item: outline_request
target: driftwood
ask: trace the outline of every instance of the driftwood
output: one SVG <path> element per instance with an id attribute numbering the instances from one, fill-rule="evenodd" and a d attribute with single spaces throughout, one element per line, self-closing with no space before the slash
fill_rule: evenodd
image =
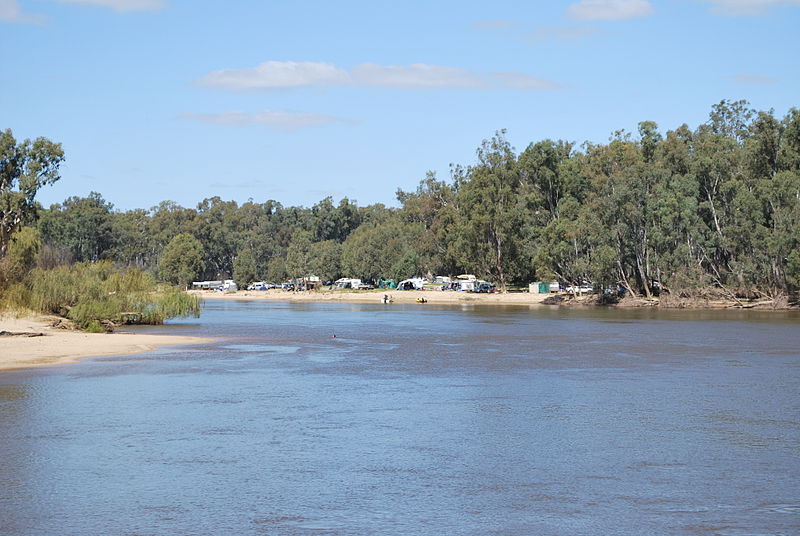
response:
<path id="1" fill-rule="evenodd" d="M 46 335 L 41 332 L 12 332 L 0 330 L 0 337 L 38 337 Z"/>

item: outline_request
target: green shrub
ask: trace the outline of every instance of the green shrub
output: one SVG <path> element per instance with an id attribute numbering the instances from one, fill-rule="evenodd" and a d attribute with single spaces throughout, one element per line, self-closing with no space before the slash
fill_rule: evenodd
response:
<path id="1" fill-rule="evenodd" d="M 101 324 L 97 321 L 93 320 L 88 323 L 89 324 L 85 327 L 85 331 L 92 333 L 103 333 L 108 330 Z"/>
<path id="2" fill-rule="evenodd" d="M 49 269 L 35 269 L 29 272 L 22 281 L 13 285 L 3 294 L 2 307 L 8 309 L 27 309 L 46 314 L 52 314 L 68 318 L 84 329 L 92 331 L 116 324 L 128 323 L 159 324 L 172 317 L 199 316 L 199 299 L 171 286 L 159 285 L 151 274 L 136 268 L 118 269 L 109 262 L 81 263 Z"/>

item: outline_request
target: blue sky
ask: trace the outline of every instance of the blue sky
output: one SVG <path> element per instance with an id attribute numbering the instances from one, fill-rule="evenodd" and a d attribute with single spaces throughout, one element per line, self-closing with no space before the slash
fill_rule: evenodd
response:
<path id="1" fill-rule="evenodd" d="M 471 165 L 480 142 L 502 128 L 518 151 L 545 138 L 603 143 L 618 128 L 635 132 L 639 121 L 656 120 L 662 132 L 686 123 L 693 128 L 706 120 L 712 105 L 723 99 L 746 99 L 758 110 L 774 109 L 779 116 L 800 105 L 800 0 L 738 0 L 422 1 L 386 2 L 375 1 L 181 0 L 0 0 L 0 129 L 10 128 L 18 139 L 43 136 L 62 143 L 67 154 L 60 181 L 37 196 L 45 206 L 97 190 L 118 209 L 148 208 L 168 199 L 191 208 L 206 197 L 310 206 L 327 196 L 396 206 L 395 189 L 413 190 L 429 169 L 447 179 L 451 163 Z"/>

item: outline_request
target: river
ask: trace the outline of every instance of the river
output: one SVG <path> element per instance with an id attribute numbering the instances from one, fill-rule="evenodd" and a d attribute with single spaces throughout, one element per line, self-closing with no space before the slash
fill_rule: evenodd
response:
<path id="1" fill-rule="evenodd" d="M 72 365 L 0 374 L 0 534 L 7 535 L 501 535 L 799 535 L 800 531 L 800 315 L 788 313 L 456 306 L 214 301 L 207 301 L 201 317 L 140 331 L 216 337 L 214 344 L 164 349 L 140 355 L 89 359 Z"/>

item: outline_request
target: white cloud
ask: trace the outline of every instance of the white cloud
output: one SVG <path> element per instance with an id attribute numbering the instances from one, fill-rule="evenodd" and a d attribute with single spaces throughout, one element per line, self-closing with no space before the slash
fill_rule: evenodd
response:
<path id="1" fill-rule="evenodd" d="M 800 5 L 800 0 L 699 0 L 709 3 L 714 4 L 714 11 L 722 14 L 734 16 L 741 15 L 758 15 L 773 7 Z"/>
<path id="2" fill-rule="evenodd" d="M 0 0 L 0 21 L 17 22 L 22 16 L 22 12 L 16 0 Z"/>
<path id="3" fill-rule="evenodd" d="M 118 12 L 147 11 L 160 11 L 166 7 L 166 0 L 57 0 L 58 2 L 63 3 L 85 5 L 90 6 L 110 8 Z"/>
<path id="4" fill-rule="evenodd" d="M 31 15 L 23 13 L 17 1 L 18 0 L 0 0 L 0 22 L 27 23 L 39 23 L 43 21 L 43 17 L 35 15 Z"/>
<path id="5" fill-rule="evenodd" d="M 506 72 L 499 72 L 497 73 L 492 73 L 492 78 L 504 87 L 521 90 L 530 91 L 544 91 L 558 89 L 562 88 L 563 86 L 554 82 L 522 73 Z"/>
<path id="6" fill-rule="evenodd" d="M 177 119 L 193 120 L 209 124 L 234 126 L 238 127 L 265 126 L 285 131 L 289 131 L 318 126 L 331 123 L 340 122 L 352 123 L 352 121 L 341 119 L 330 115 L 305 113 L 290 111 L 265 110 L 255 113 L 250 113 L 243 111 L 232 111 L 214 114 L 192 113 L 181 114 Z"/>
<path id="7" fill-rule="evenodd" d="M 166 0 L 54 0 L 60 3 L 92 6 L 109 8 L 119 12 L 148 11 L 158 11 L 166 7 Z M 45 17 L 38 15 L 30 15 L 23 13 L 19 5 L 18 0 L 0 0 L 0 22 L 35 23 L 41 23 L 45 21 Z"/>
<path id="8" fill-rule="evenodd" d="M 329 63 L 268 61 L 252 68 L 216 70 L 196 80 L 197 84 L 216 89 L 232 91 L 248 91 L 310 87 L 326 87 L 343 86 L 422 90 L 439 89 L 493 89 L 504 88 L 534 90 L 551 89 L 558 85 L 523 73 L 505 73 L 500 77 L 482 74 L 456 67 L 432 65 L 417 63 L 406 66 L 398 65 L 380 65 L 373 63 L 363 63 L 348 71 Z"/>
<path id="9" fill-rule="evenodd" d="M 329 63 L 309 62 L 291 62 L 269 61 L 252 68 L 236 69 L 227 69 L 214 71 L 200 78 L 196 82 L 201 85 L 218 89 L 237 91 L 243 91 L 312 86 L 325 86 L 344 85 L 349 83 L 349 75 L 344 71 Z"/>
<path id="10" fill-rule="evenodd" d="M 487 81 L 483 78 L 467 70 L 454 67 L 430 65 L 418 63 L 407 66 L 392 65 L 388 66 L 383 66 L 372 63 L 365 63 L 355 67 L 352 71 L 354 85 L 402 89 L 439 89 L 448 88 L 469 89 L 474 88 L 478 89 L 486 87 Z"/>
<path id="11" fill-rule="evenodd" d="M 619 20 L 646 17 L 651 15 L 654 11 L 652 4 L 647 0 L 581 0 L 580 2 L 570 5 L 566 12 L 572 18 L 583 20 Z"/>
<path id="12" fill-rule="evenodd" d="M 758 85 L 765 84 L 772 84 L 778 82 L 778 79 L 775 78 L 749 74 L 736 74 L 731 76 L 731 79 L 736 82 L 742 84 Z"/>

